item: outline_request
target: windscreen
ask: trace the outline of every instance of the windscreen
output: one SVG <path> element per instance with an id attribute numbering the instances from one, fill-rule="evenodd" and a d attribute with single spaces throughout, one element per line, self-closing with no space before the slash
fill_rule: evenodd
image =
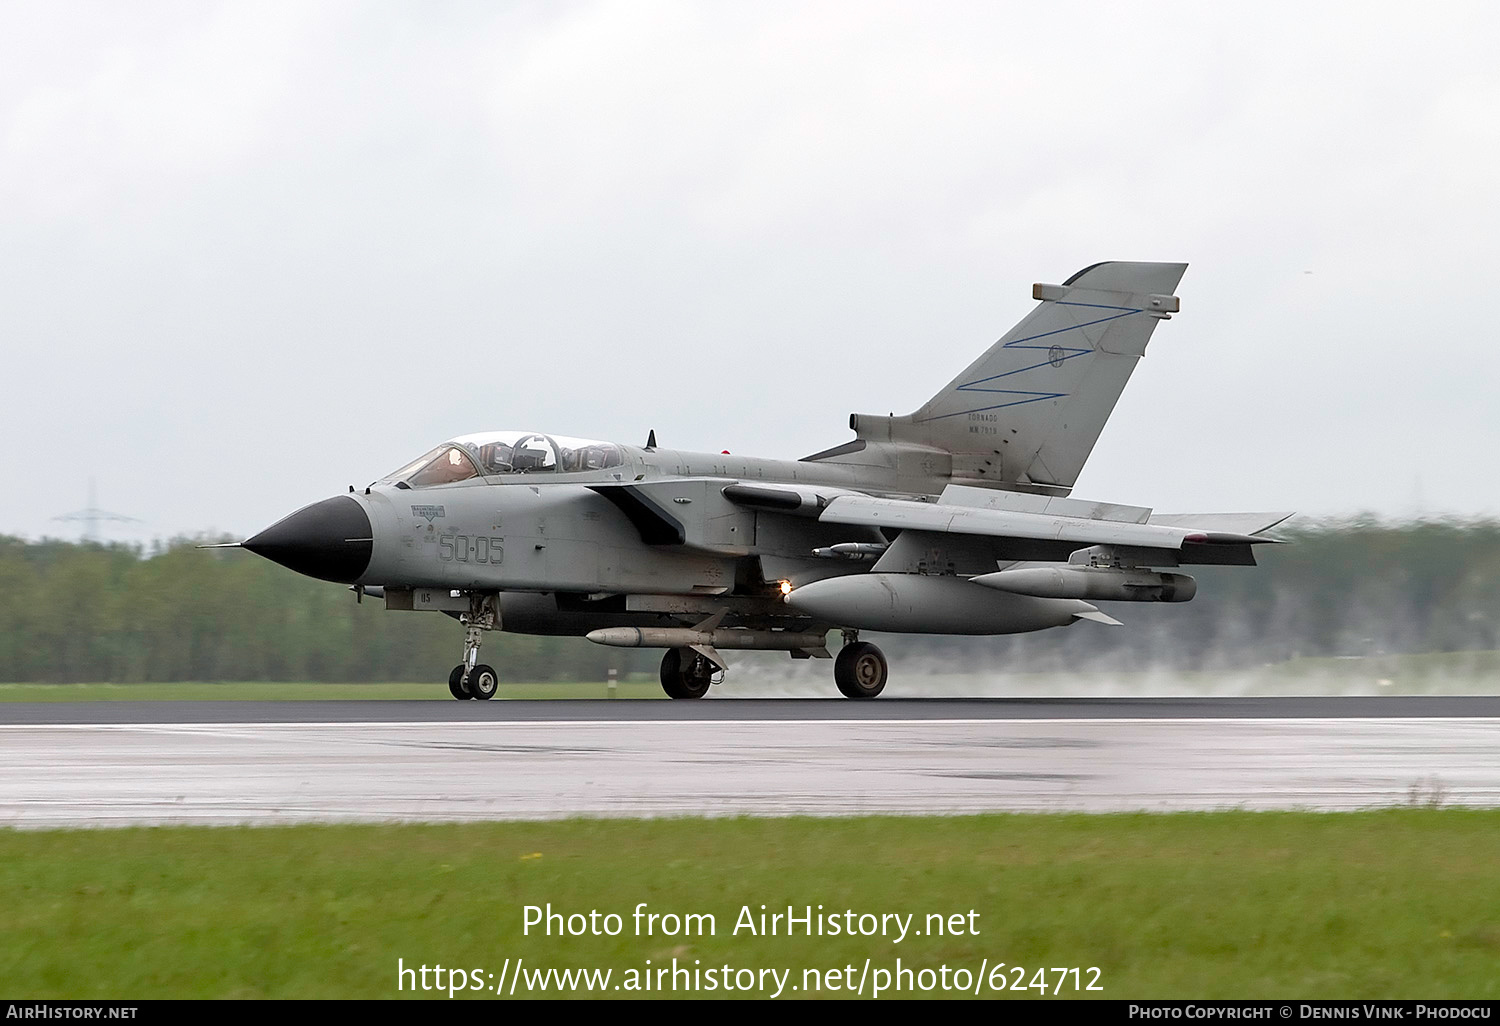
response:
<path id="1" fill-rule="evenodd" d="M 478 476 L 478 471 L 469 456 L 461 449 L 455 446 L 442 447 L 428 462 L 407 479 L 408 483 L 414 486 L 436 485 L 454 483 Z"/>

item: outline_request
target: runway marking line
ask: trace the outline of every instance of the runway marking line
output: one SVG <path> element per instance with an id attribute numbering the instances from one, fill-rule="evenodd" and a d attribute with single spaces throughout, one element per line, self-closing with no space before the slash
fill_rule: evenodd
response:
<path id="1" fill-rule="evenodd" d="M 845 724 L 861 726 L 882 725 L 916 726 L 925 725 L 1033 724 L 1044 725 L 1086 724 L 1273 724 L 1290 725 L 1440 723 L 1500 724 L 1500 716 L 1435 716 L 1431 717 L 1128 717 L 994 718 L 832 719 L 672 720 L 506 720 L 472 721 L 387 720 L 375 721 L 286 721 L 266 722 L 244 721 L 136 723 L 76 723 L 0 724 L 0 730 L 170 730 L 180 733 L 206 732 L 220 728 L 258 729 L 263 728 L 372 728 L 449 727 L 626 726 L 721 725 L 741 728 L 747 725 L 790 726 Z"/>

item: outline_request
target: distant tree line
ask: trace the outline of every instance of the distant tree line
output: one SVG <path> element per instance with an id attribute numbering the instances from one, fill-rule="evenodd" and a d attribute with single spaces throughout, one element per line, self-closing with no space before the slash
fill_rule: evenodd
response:
<path id="1" fill-rule="evenodd" d="M 359 604 L 345 587 L 309 580 L 245 552 L 195 549 L 189 540 L 150 548 L 0 538 L 0 681 L 421 681 L 442 679 L 461 654 L 461 629 L 450 617 L 386 611 L 378 600 Z M 1310 525 L 1282 532 L 1293 544 L 1260 547 L 1260 568 L 1184 568 L 1199 579 L 1198 598 L 1187 604 L 1107 604 L 1124 629 L 1086 623 L 1033 635 L 992 638 L 907 637 L 886 645 L 895 659 L 918 658 L 952 671 L 980 668 L 1057 669 L 1172 667 L 1206 669 L 1280 661 L 1292 657 L 1500 649 L 1500 523 L 1421 522 L 1402 525 L 1358 522 Z M 601 680 L 607 670 L 649 672 L 659 653 L 601 648 L 582 640 L 490 634 L 482 652 L 507 680 Z"/>
<path id="2" fill-rule="evenodd" d="M 387 612 L 382 601 L 367 599 L 359 605 L 347 587 L 310 580 L 244 551 L 195 549 L 196 540 L 180 540 L 147 550 L 132 546 L 37 542 L 0 537 L 0 681 L 442 681 L 462 656 L 463 627 L 441 614 Z M 510 680 L 602 680 L 611 665 L 625 672 L 655 665 L 645 652 L 605 649 L 582 640 L 490 633 L 480 652 Z"/>

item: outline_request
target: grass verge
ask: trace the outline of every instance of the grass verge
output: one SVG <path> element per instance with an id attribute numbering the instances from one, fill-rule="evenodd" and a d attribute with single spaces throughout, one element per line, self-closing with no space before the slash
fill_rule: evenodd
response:
<path id="1" fill-rule="evenodd" d="M 252 828 L 139 828 L 102 831 L 0 832 L 0 993 L 31 998 L 160 997 L 430 998 L 447 992 L 397 992 L 397 962 L 498 973 L 506 959 L 524 958 L 528 968 L 609 968 L 618 983 L 628 970 L 671 965 L 791 970 L 790 985 L 803 986 L 805 969 L 879 968 L 993 967 L 1099 967 L 1103 997 L 1500 998 L 1500 874 L 1496 874 L 1500 811 L 1403 809 L 1351 814 L 1272 813 L 735 819 Z M 976 934 L 887 937 L 733 935 L 743 905 L 758 916 L 760 907 L 912 914 L 918 930 L 929 913 L 975 913 Z M 618 912 L 625 928 L 618 937 L 522 936 L 523 906 L 551 904 L 556 912 Z M 713 913 L 714 936 L 635 936 L 630 913 L 642 901 L 650 913 Z"/>

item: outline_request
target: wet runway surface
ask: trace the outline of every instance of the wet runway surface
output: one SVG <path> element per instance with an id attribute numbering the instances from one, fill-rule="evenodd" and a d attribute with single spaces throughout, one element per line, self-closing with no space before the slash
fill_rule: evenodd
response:
<path id="1" fill-rule="evenodd" d="M 895 720 L 970 719 L 1054 719 L 1311 718 L 1500 717 L 1500 695 L 1479 696 L 1365 696 L 1181 698 L 883 699 L 862 702 L 843 699 L 725 699 L 679 702 L 661 700 L 473 701 L 208 701 L 0 703 L 0 724 L 245 723 L 339 722 L 356 723 L 599 721 Z"/>
<path id="2" fill-rule="evenodd" d="M 1500 702 L 1493 698 L 1381 698 L 1306 699 L 846 702 L 457 702 L 115 703 L 0 705 L 0 824 L 23 826 L 332 821 L 533 819 L 576 815 L 807 814 L 1309 808 L 1350 809 L 1417 803 L 1500 806 Z"/>

